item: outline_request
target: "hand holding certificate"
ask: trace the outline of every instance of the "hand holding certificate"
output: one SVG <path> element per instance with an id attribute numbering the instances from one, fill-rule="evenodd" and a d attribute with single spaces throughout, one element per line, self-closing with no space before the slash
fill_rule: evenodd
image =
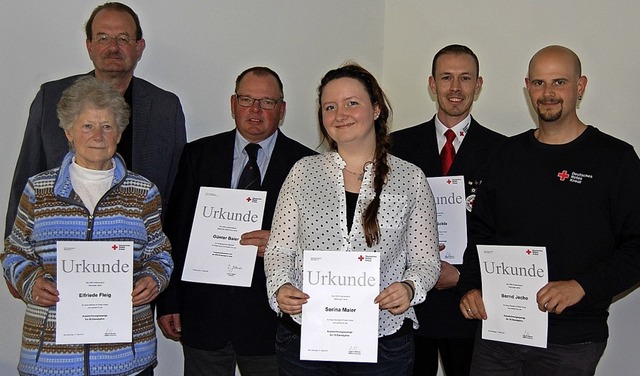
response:
<path id="1" fill-rule="evenodd" d="M 196 207 L 182 278 L 186 281 L 226 285 L 231 285 L 249 287 L 251 283 L 256 257 L 256 246 L 244 246 L 239 243 L 241 235 L 261 228 L 265 202 L 266 192 L 260 191 L 228 189 L 224 188 L 201 187 Z"/>
<path id="2" fill-rule="evenodd" d="M 536 298 L 538 291 L 547 284 L 548 279 L 546 253 L 546 249 L 542 247 L 498 246 L 477 245 L 480 263 L 482 283 L 482 296 L 487 314 L 487 319 L 482 322 L 482 338 L 492 340 L 546 348 L 548 320 L 547 313 L 539 310 Z"/>

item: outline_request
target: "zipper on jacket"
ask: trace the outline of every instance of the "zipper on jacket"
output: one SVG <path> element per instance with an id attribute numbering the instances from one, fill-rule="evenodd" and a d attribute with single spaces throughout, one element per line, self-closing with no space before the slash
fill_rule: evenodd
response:
<path id="1" fill-rule="evenodd" d="M 90 345 L 85 343 L 84 348 L 84 376 L 90 376 Z M 94 221 L 94 216 L 89 213 L 88 218 L 86 240 L 91 240 Z M 88 211 L 85 206 L 86 211 Z"/>
<path id="2" fill-rule="evenodd" d="M 91 214 L 88 215 L 87 231 L 86 236 L 86 240 L 92 240 L 92 234 L 94 222 L 94 216 Z"/>
<path id="3" fill-rule="evenodd" d="M 82 207 L 86 211 L 88 220 L 85 240 L 90 241 L 93 237 L 93 229 L 95 217 L 94 216 L 85 205 L 80 202 L 71 199 L 67 197 L 57 196 L 60 200 Z M 90 344 L 83 344 L 84 356 L 84 376 L 90 376 Z M 103 196 L 96 203 L 94 210 L 98 208 L 103 199 L 118 187 L 125 181 L 129 173 L 125 173 L 121 180 L 107 190 Z M 39 349 L 38 355 L 43 344 L 44 336 L 44 330 L 43 332 Z M 132 348 L 134 344 L 132 341 Z M 135 349 L 134 351 L 134 358 L 135 356 Z"/>
<path id="4" fill-rule="evenodd" d="M 85 344 L 84 346 L 83 344 L 84 350 L 84 375 L 86 376 L 90 376 L 90 371 L 89 373 L 90 367 L 90 360 L 89 356 L 90 352 L 90 346 L 89 344 Z"/>

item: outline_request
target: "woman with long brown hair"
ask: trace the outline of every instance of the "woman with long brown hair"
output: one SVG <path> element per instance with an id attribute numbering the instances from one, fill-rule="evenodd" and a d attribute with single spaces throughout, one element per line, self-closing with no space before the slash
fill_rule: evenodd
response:
<path id="1" fill-rule="evenodd" d="M 292 169 L 281 190 L 274 216 L 273 226 L 265 255 L 268 294 L 272 308 L 284 315 L 275 341 L 281 375 L 314 374 L 335 374 L 402 375 L 411 373 L 414 355 L 412 329 L 418 325 L 412 306 L 421 302 L 437 280 L 440 270 L 435 204 L 425 176 L 419 168 L 389 154 L 388 122 L 391 112 L 386 96 L 371 73 L 356 64 L 349 64 L 330 71 L 324 76 L 318 89 L 318 118 L 321 131 L 331 150 L 323 154 L 302 159 Z M 378 331 L 378 363 L 300 361 L 300 329 L 302 306 L 310 297 L 302 291 L 302 259 L 304 250 L 359 252 L 380 252 L 380 292 L 373 302 L 380 308 Z"/>

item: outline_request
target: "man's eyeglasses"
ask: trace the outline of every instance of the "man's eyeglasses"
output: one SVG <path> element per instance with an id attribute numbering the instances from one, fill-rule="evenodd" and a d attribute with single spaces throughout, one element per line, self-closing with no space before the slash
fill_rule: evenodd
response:
<path id="1" fill-rule="evenodd" d="M 252 107 L 255 101 L 258 101 L 260 108 L 264 110 L 270 110 L 274 109 L 279 102 L 283 100 L 283 98 L 275 99 L 268 98 L 256 99 L 249 96 L 240 95 L 236 94 L 235 96 L 238 104 L 242 107 Z"/>
<path id="2" fill-rule="evenodd" d="M 136 41 L 136 39 L 134 39 L 125 34 L 121 34 L 114 37 L 110 36 L 106 34 L 99 34 L 93 38 L 93 41 L 100 45 L 106 45 L 110 44 L 112 40 L 116 41 L 117 45 L 121 46 L 125 46 L 130 44 Z"/>

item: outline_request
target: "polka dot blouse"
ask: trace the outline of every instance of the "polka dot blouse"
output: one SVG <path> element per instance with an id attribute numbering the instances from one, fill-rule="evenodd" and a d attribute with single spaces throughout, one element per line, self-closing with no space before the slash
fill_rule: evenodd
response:
<path id="1" fill-rule="evenodd" d="M 415 294 L 410 306 L 422 302 L 439 277 L 440 267 L 436 213 L 434 199 L 424 174 L 418 167 L 391 155 L 389 159 L 390 171 L 387 183 L 382 191 L 378 219 L 380 230 L 380 242 L 371 248 L 367 247 L 361 219 L 362 214 L 375 195 L 373 188 L 373 169 L 371 165 L 367 166 L 357 201 L 351 233 L 347 228 L 345 191 L 342 171 L 346 164 L 336 151 L 308 157 L 297 162 L 290 172 L 281 189 L 274 215 L 270 238 L 265 254 L 265 269 L 270 306 L 280 313 L 275 296 L 277 289 L 287 282 L 302 290 L 302 267 L 304 250 L 359 252 L 365 251 L 381 253 L 381 291 L 392 283 L 411 279 L 415 285 Z M 380 311 L 379 324 L 379 336 L 390 335 L 400 329 L 405 318 L 411 319 L 417 329 L 417 320 L 412 307 L 403 314 L 395 316 L 386 310 Z M 292 319 L 301 324 L 301 315 L 294 315 Z"/>

